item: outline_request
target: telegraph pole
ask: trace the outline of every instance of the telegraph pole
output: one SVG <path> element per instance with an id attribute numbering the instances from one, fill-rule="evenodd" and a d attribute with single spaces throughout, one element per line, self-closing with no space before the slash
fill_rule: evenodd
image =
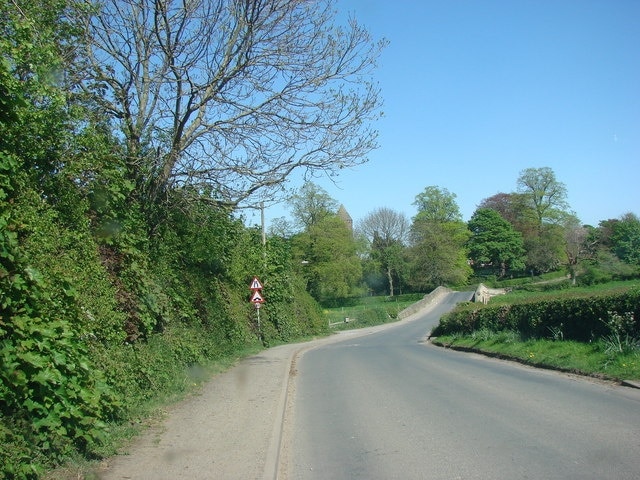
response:
<path id="1" fill-rule="evenodd" d="M 266 238 L 265 223 L 264 202 L 263 200 L 260 205 L 261 215 L 261 222 L 262 238 L 262 242 L 263 248 L 266 244 Z"/>

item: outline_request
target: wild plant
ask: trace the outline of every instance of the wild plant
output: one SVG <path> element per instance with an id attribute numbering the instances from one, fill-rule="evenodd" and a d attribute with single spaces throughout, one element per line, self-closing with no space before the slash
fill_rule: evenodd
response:
<path id="1" fill-rule="evenodd" d="M 550 332 L 552 340 L 556 341 L 560 341 L 564 340 L 563 325 L 561 322 L 559 326 L 551 326 L 547 328 Z"/>
<path id="2" fill-rule="evenodd" d="M 609 334 L 604 336 L 603 339 L 605 346 L 605 352 L 610 355 L 622 353 L 631 353 L 636 350 L 640 349 L 640 339 L 634 335 L 635 317 L 633 312 L 625 312 L 621 314 L 610 311 L 607 319 L 603 321 L 609 329 Z"/>

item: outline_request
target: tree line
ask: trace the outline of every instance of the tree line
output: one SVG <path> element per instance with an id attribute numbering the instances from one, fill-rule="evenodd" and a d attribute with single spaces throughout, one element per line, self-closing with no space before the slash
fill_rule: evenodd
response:
<path id="1" fill-rule="evenodd" d="M 403 292 L 429 291 L 441 285 L 462 286 L 482 281 L 490 282 L 562 271 L 573 283 L 589 284 L 637 277 L 640 273 L 640 219 L 633 213 L 624 214 L 620 218 L 602 220 L 597 226 L 583 225 L 568 204 L 566 187 L 549 167 L 524 169 L 519 175 L 515 192 L 495 194 L 482 200 L 468 222 L 463 222 L 455 194 L 439 186 L 428 186 L 414 198 L 417 213 L 412 219 L 386 206 L 376 209 L 357 222 L 353 231 L 340 219 L 337 202 L 316 184 L 306 184 L 291 201 L 294 222 L 291 226 L 283 219 L 277 219 L 270 230 L 273 235 L 291 239 L 307 279 L 308 289 L 319 302 L 330 302 L 341 296 L 375 294 L 393 295 Z M 335 279 L 321 271 L 339 272 Z"/>

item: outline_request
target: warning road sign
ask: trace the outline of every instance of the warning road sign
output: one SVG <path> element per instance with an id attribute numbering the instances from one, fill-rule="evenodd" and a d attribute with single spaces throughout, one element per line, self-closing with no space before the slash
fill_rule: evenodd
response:
<path id="1" fill-rule="evenodd" d="M 264 300 L 260 293 L 258 291 L 254 291 L 251 297 L 250 302 L 257 304 L 265 302 L 264 301 Z"/>
<path id="2" fill-rule="evenodd" d="M 263 287 L 258 278 L 259 277 L 253 277 L 253 279 L 250 284 L 250 289 L 255 291 L 260 290 L 263 288 Z"/>

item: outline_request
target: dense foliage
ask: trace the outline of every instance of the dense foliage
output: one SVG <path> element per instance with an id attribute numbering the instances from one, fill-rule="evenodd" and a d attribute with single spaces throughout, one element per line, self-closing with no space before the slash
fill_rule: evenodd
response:
<path id="1" fill-rule="evenodd" d="M 589 341 L 615 333 L 627 335 L 633 338 L 640 338 L 640 291 L 637 287 L 621 293 L 594 295 L 590 293 L 582 295 L 559 295 L 556 299 L 527 301 L 483 306 L 479 304 L 466 305 L 444 316 L 437 327 L 433 332 L 434 336 L 458 333 L 467 334 L 484 329 L 495 332 L 504 331 L 516 331 L 529 338 L 551 338 L 559 336 L 566 340 Z"/>
<path id="2" fill-rule="evenodd" d="M 491 209 L 478 209 L 467 224 L 472 234 L 469 243 L 469 256 L 482 265 L 492 265 L 499 269 L 501 278 L 506 274 L 507 269 L 514 270 L 522 270 L 524 266 L 524 249 L 522 235 L 514 229 L 512 225 L 497 212 Z"/>
<path id="3" fill-rule="evenodd" d="M 82 29 L 73 22 L 87 12 L 76 10 L 84 4 L 60 0 L 23 2 L 1 0 L 0 9 L 0 195 L 0 478 L 37 478 L 46 469 L 79 454 L 88 458 L 101 454 L 115 425 L 135 419 L 140 405 L 193 384 L 192 373 L 223 357 L 233 358 L 245 349 L 322 333 L 327 329 L 316 302 L 305 291 L 302 280 L 293 268 L 290 244 L 274 237 L 263 244 L 259 230 L 247 228 L 237 212 L 219 207 L 216 194 L 210 190 L 172 187 L 156 202 L 141 194 L 140 168 L 92 97 L 83 94 L 75 82 L 82 73 Z M 259 324 L 254 306 L 248 302 L 248 284 L 254 274 L 263 278 L 265 302 Z"/>
<path id="4" fill-rule="evenodd" d="M 305 279 L 307 291 L 318 301 L 325 304 L 330 303 L 336 299 L 348 297 L 359 294 L 360 281 L 362 276 L 362 269 L 360 260 L 356 254 L 357 250 L 352 231 L 339 216 L 334 214 L 323 217 L 295 236 L 291 240 L 293 251 L 301 276 Z"/>

